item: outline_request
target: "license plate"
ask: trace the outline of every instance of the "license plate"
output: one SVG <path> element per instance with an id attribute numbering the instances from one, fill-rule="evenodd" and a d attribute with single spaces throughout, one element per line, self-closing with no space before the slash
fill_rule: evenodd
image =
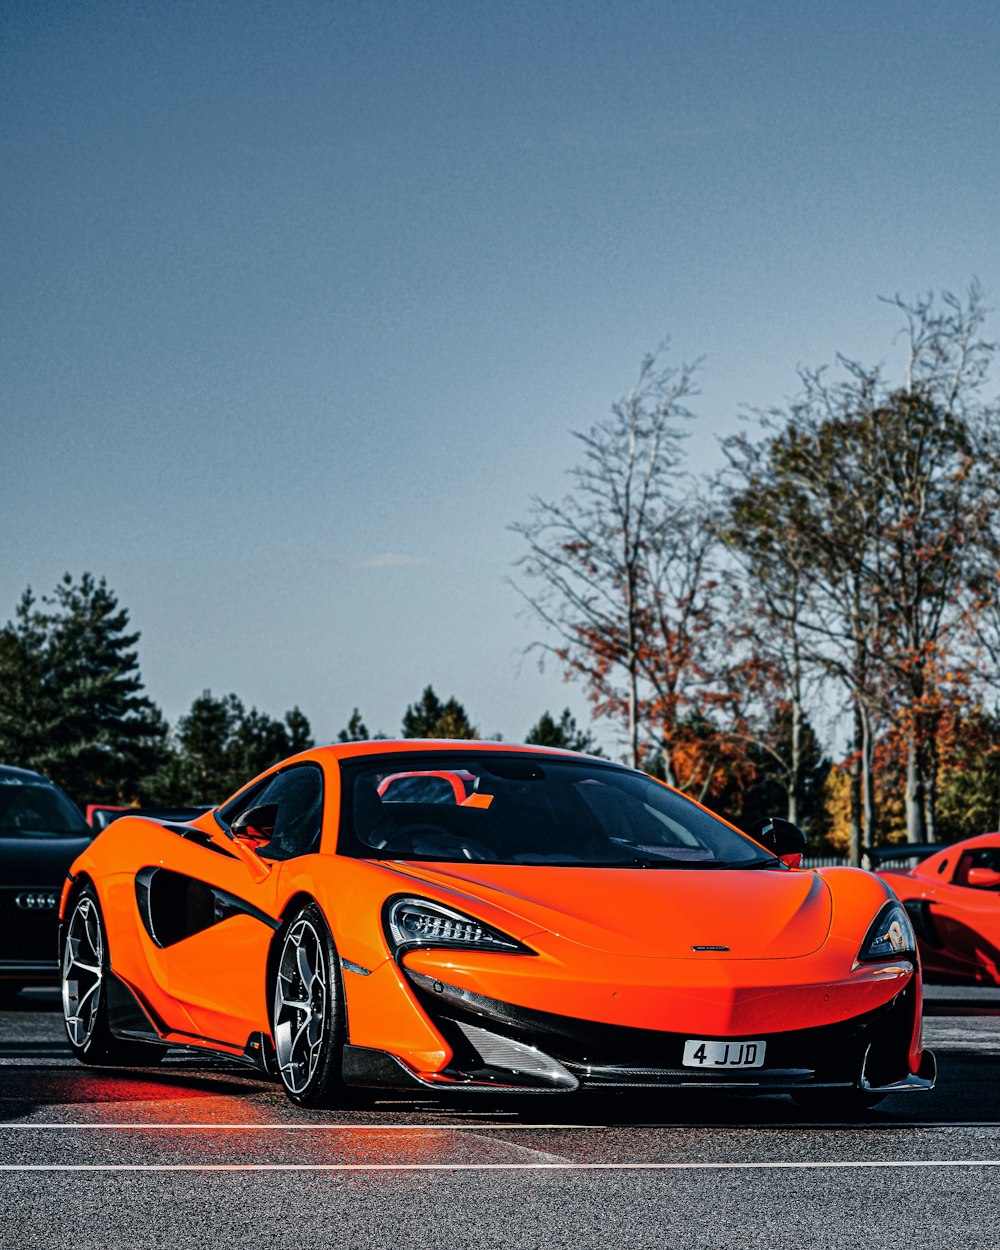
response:
<path id="1" fill-rule="evenodd" d="M 741 1041 L 733 1042 L 692 1040 L 685 1041 L 682 1062 L 684 1066 L 698 1068 L 757 1068 L 763 1066 L 765 1053 L 765 1041 Z"/>

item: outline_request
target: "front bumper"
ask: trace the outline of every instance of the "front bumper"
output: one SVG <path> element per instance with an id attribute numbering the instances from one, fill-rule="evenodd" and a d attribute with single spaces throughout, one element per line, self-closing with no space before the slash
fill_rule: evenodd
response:
<path id="1" fill-rule="evenodd" d="M 600 1023 L 524 1008 L 451 985 L 411 969 L 403 970 L 417 1002 L 452 1049 L 451 1062 L 440 1072 L 416 1073 L 387 1052 L 356 1046 L 346 1048 L 344 1074 L 347 1083 L 405 1088 L 416 1084 L 437 1088 L 547 1092 L 568 1092 L 578 1089 L 657 1087 L 745 1092 L 790 1092 L 811 1088 L 848 1088 L 879 1093 L 933 1088 L 935 1076 L 934 1058 L 926 1052 L 918 1074 L 910 1071 L 910 1050 L 919 1002 L 917 986 L 912 980 L 894 997 L 877 1008 L 839 1023 L 801 1029 L 760 1032 L 751 1037 L 714 1037 L 708 1033 L 678 1033 Z M 758 1069 L 698 1069 L 682 1065 L 684 1043 L 693 1036 L 714 1042 L 766 1041 L 766 1066 Z"/>

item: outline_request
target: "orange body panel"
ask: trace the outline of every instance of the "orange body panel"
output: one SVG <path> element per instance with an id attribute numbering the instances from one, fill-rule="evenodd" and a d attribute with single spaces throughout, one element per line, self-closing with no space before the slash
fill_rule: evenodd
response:
<path id="1" fill-rule="evenodd" d="M 422 1007 L 395 960 L 383 928 L 383 908 L 392 897 L 409 896 L 444 904 L 527 946 L 534 954 L 434 949 L 411 950 L 401 957 L 406 968 L 490 999 L 594 1023 L 721 1038 L 734 1038 L 838 1024 L 890 1002 L 920 975 L 908 961 L 857 965 L 861 940 L 892 892 L 877 877 L 857 870 L 672 872 L 531 864 L 385 862 L 337 855 L 341 760 L 378 753 L 404 756 L 413 750 L 532 752 L 500 743 L 351 743 L 309 751 L 295 759 L 320 764 L 324 777 L 323 829 L 319 852 L 272 865 L 261 881 L 232 851 L 210 812 L 190 824 L 205 835 L 201 844 L 147 819 L 123 817 L 98 836 L 72 868 L 95 884 L 106 924 L 113 971 L 133 990 L 169 1039 L 241 1052 L 250 1034 L 270 1032 L 267 960 L 281 923 L 305 900 L 315 900 L 326 917 L 341 961 L 349 1039 L 352 1045 L 387 1051 L 419 1074 L 439 1073 L 453 1060 L 452 1048 Z M 246 908 L 172 944 L 158 945 L 142 920 L 135 877 L 143 868 L 166 868 L 235 898 Z M 921 1058 L 918 1013 L 910 1048 L 910 1070 L 916 1073 Z M 697 945 L 727 949 L 693 951 Z"/>
<path id="2" fill-rule="evenodd" d="M 409 987 L 402 981 L 393 961 L 387 960 L 367 977 L 345 971 L 344 976 L 349 1035 L 353 1044 L 380 1049 L 390 1049 L 416 1071 L 423 1073 L 441 1071 L 453 1057 L 450 1047 L 420 1010 Z"/>
<path id="3" fill-rule="evenodd" d="M 784 1029 L 802 1029 L 840 1022 L 885 1004 L 904 988 L 913 975 L 912 965 L 894 964 L 880 968 L 862 967 L 840 978 L 834 966 L 797 969 L 798 981 L 785 980 L 777 984 L 768 961 L 749 961 L 738 968 L 723 960 L 660 961 L 601 957 L 583 961 L 578 950 L 562 945 L 563 960 L 554 954 L 532 958 L 494 956 L 506 960 L 505 967 L 483 966 L 484 958 L 457 958 L 438 951 L 416 951 L 404 957 L 408 968 L 475 993 L 540 1011 L 627 1027 L 735 1038 Z M 537 944 L 558 949 L 558 944 L 549 940 Z"/>

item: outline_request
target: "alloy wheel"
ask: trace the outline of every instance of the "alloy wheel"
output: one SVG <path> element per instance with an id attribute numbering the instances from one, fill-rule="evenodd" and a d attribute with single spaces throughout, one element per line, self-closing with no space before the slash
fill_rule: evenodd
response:
<path id="1" fill-rule="evenodd" d="M 278 1064 L 283 1082 L 292 1094 L 301 1094 L 312 1080 L 323 1053 L 327 1030 L 328 983 L 324 948 L 318 931 L 308 918 L 300 917 L 289 930 L 283 943 L 276 981 L 274 1007 L 274 1041 Z"/>
<path id="2" fill-rule="evenodd" d="M 75 1047 L 85 1047 L 92 1037 L 97 1020 L 103 982 L 104 945 L 100 920 L 95 903 L 86 895 L 79 899 L 72 914 L 68 927 L 62 966 L 62 994 L 64 1015 L 69 1036 Z"/>

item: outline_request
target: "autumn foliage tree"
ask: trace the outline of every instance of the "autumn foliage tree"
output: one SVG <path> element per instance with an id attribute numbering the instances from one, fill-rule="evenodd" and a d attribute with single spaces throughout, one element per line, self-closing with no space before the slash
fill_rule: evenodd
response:
<path id="1" fill-rule="evenodd" d="M 743 484 L 730 498 L 730 542 L 737 551 L 752 552 L 761 530 L 752 501 L 763 500 L 775 516 L 762 532 L 774 538 L 765 575 L 803 591 L 795 612 L 795 649 L 808 665 L 842 686 L 853 721 L 852 855 L 859 857 L 861 837 L 872 842 L 879 833 L 876 754 L 881 737 L 893 733 L 904 751 L 906 832 L 912 842 L 936 836 L 938 733 L 942 708 L 960 685 L 974 681 L 973 635 L 984 604 L 984 569 L 996 555 L 995 505 L 998 456 L 995 420 L 979 397 L 992 347 L 980 336 L 984 307 L 977 287 L 964 302 L 948 295 L 911 304 L 892 301 L 904 318 L 908 352 L 902 381 L 893 385 L 880 369 L 845 360 L 832 380 L 824 371 L 802 372 L 802 393 L 787 412 L 769 414 L 760 443 L 733 439 L 731 461 Z M 793 616 L 784 605 L 776 616 L 789 625 Z"/>
<path id="2" fill-rule="evenodd" d="M 560 504 L 535 499 L 529 520 L 513 527 L 526 541 L 520 590 L 548 635 L 536 645 L 584 683 L 596 712 L 624 726 L 628 759 L 731 814 L 783 798 L 791 820 L 830 807 L 848 814 L 850 853 L 859 862 L 863 843 L 888 835 L 919 841 L 955 828 L 953 779 L 963 767 L 987 796 L 993 774 L 987 698 L 1000 684 L 1000 413 L 986 395 L 993 345 L 984 337 L 985 301 L 975 283 L 966 295 L 887 301 L 902 321 L 902 369 L 839 358 L 835 368 L 800 371 L 800 394 L 786 407 L 758 414 L 759 427 L 727 442 L 729 466 L 712 491 L 696 490 L 683 471 L 682 443 L 695 371 L 665 368 L 656 356 L 645 359 L 636 385 L 604 421 L 577 435 L 585 451 Z M 846 713 L 850 741 L 842 767 L 828 776 L 811 720 L 839 735 Z"/>

